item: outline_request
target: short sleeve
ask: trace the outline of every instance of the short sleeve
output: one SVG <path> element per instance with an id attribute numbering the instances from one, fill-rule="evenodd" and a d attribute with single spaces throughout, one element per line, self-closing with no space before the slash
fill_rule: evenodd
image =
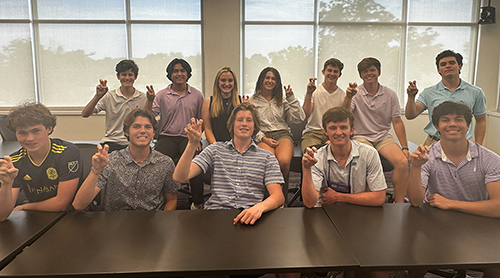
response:
<path id="1" fill-rule="evenodd" d="M 60 157 L 58 162 L 59 182 L 64 181 L 71 180 L 77 178 L 82 178 L 82 168 L 83 166 L 80 157 L 80 152 L 78 148 L 73 144 L 69 144 Z"/>
<path id="2" fill-rule="evenodd" d="M 110 92 L 109 92 L 103 96 L 98 102 L 95 107 L 97 111 L 97 113 L 101 112 L 106 110 L 106 103 L 109 99 L 110 95 Z"/>
<path id="3" fill-rule="evenodd" d="M 216 146 L 221 142 L 217 142 L 208 146 L 199 154 L 193 158 L 192 162 L 196 164 L 201 168 L 204 173 L 206 173 L 209 168 L 212 168 L 213 162 L 213 157 L 215 150 Z"/>
<path id="4" fill-rule="evenodd" d="M 479 87 L 479 92 L 475 99 L 474 105 L 472 110 L 474 110 L 472 112 L 474 116 L 479 116 L 484 114 L 487 112 L 486 105 L 486 100 L 484 92 Z"/>
<path id="5" fill-rule="evenodd" d="M 280 170 L 279 164 L 275 156 L 270 153 L 269 153 L 268 157 L 266 160 L 266 164 L 264 181 L 264 185 L 266 186 L 273 183 L 280 183 L 278 184 L 284 183 L 284 180 L 282 174 Z"/>
<path id="6" fill-rule="evenodd" d="M 367 184 L 370 191 L 378 191 L 383 190 L 387 188 L 385 177 L 383 173 L 382 165 L 378 154 L 374 149 L 371 153 L 371 158 L 366 162 L 368 163 L 367 168 Z"/>

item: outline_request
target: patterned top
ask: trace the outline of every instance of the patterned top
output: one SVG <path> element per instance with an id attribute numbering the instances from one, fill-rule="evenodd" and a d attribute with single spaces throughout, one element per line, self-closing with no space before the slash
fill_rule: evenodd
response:
<path id="1" fill-rule="evenodd" d="M 159 210 L 163 209 L 166 202 L 164 194 L 175 193 L 181 186 L 173 181 L 172 176 L 175 167 L 171 158 L 156 151 L 152 150 L 149 156 L 141 167 L 137 164 L 130 153 L 129 147 L 122 150 L 113 152 L 109 156 L 109 162 L 99 177 L 97 185 L 103 192 L 104 196 L 104 211 L 150 210 Z"/>
<path id="2" fill-rule="evenodd" d="M 284 182 L 276 157 L 270 152 L 259 147 L 252 141 L 251 145 L 242 153 L 235 149 L 234 145 L 232 140 L 225 142 L 216 142 L 210 145 L 206 148 L 197 156 L 192 160 L 205 172 L 210 168 L 212 169 L 211 196 L 206 202 L 204 208 L 210 209 L 248 208 L 262 201 L 266 190 L 266 186 L 273 183 L 278 183 L 280 184 Z"/>
<path id="3" fill-rule="evenodd" d="M 422 186 L 426 188 L 426 192 L 424 201 L 427 202 L 429 196 L 435 193 L 437 193 L 448 199 L 463 201 L 480 201 L 489 199 L 486 188 L 487 183 L 500 181 L 500 156 L 490 150 L 469 140 L 469 149 L 467 154 L 457 166 L 450 161 L 442 150 L 441 145 L 439 141 L 430 146 L 429 160 L 422 166 L 421 171 Z"/>
<path id="4" fill-rule="evenodd" d="M 51 148 L 47 156 L 39 165 L 35 165 L 31 159 L 26 149 L 23 148 L 11 155 L 13 164 L 19 171 L 13 185 L 14 188 L 22 188 L 29 202 L 38 202 L 46 200 L 56 196 L 59 183 L 77 178 L 81 178 L 82 174 L 82 169 L 79 149 L 72 143 L 58 139 L 49 139 Z"/>

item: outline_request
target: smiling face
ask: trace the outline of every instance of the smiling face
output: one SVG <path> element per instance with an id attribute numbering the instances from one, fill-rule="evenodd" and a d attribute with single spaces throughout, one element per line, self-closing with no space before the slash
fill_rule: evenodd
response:
<path id="1" fill-rule="evenodd" d="M 333 146 L 340 148 L 348 146 L 350 143 L 350 138 L 352 134 L 353 136 L 354 130 L 354 126 L 352 129 L 350 126 L 349 120 L 338 122 L 336 123 L 330 122 L 326 125 L 326 129 L 324 131 Z"/>
<path id="2" fill-rule="evenodd" d="M 136 76 L 132 71 L 131 69 L 128 70 L 124 72 L 121 72 L 117 74 L 117 78 L 120 82 L 123 87 L 133 87 L 133 85 L 137 77 Z"/>
<path id="3" fill-rule="evenodd" d="M 47 153 L 50 146 L 49 135 L 52 131 L 52 127 L 47 128 L 41 124 L 25 127 L 18 127 L 16 130 L 16 136 L 18 141 L 22 147 L 28 151 L 32 155 L 43 155 Z"/>
<path id="4" fill-rule="evenodd" d="M 235 117 L 234 126 L 233 130 L 234 136 L 235 139 L 246 140 L 250 139 L 254 136 L 253 135 L 255 128 L 253 116 L 251 111 L 246 110 L 242 110 L 237 113 Z"/>
<path id="5" fill-rule="evenodd" d="M 138 148 L 148 147 L 153 139 L 154 135 L 154 129 L 152 124 L 149 118 L 140 116 L 137 116 L 127 132 L 124 133 L 129 138 L 130 146 L 133 147 L 140 147 Z"/>
<path id="6" fill-rule="evenodd" d="M 373 65 L 368 68 L 362 71 L 361 70 L 360 77 L 363 80 L 364 84 L 377 83 L 378 83 L 378 78 L 380 75 L 380 73 L 377 68 Z"/>
<path id="7" fill-rule="evenodd" d="M 171 77 L 172 78 L 172 82 L 178 85 L 182 85 L 186 84 L 187 80 L 187 71 L 183 68 L 181 63 L 179 63 L 175 65 L 174 66 Z"/>
<path id="8" fill-rule="evenodd" d="M 456 57 L 445 57 L 440 60 L 439 61 L 439 65 L 437 70 L 439 74 L 443 77 L 450 77 L 459 76 L 460 71 L 462 67 L 462 66 L 457 63 Z"/>
<path id="9" fill-rule="evenodd" d="M 326 69 L 322 70 L 322 74 L 324 75 L 324 82 L 332 84 L 336 84 L 336 83 L 338 79 L 341 75 L 339 68 L 331 65 L 328 65 Z"/>
<path id="10" fill-rule="evenodd" d="M 466 140 L 466 134 L 469 128 L 465 119 L 463 115 L 452 114 L 448 114 L 440 117 L 438 122 L 438 126 L 435 127 L 440 134 L 441 140 L 448 141 L 453 141 Z"/>
<path id="11" fill-rule="evenodd" d="M 226 95 L 226 97 L 229 97 L 234 87 L 234 78 L 231 72 L 225 72 L 220 75 L 218 82 L 219 89 L 220 89 L 222 93 Z"/>
<path id="12" fill-rule="evenodd" d="M 274 74 L 272 71 L 268 71 L 265 76 L 263 82 L 263 86 L 262 86 L 264 90 L 273 91 L 276 85 L 276 79 Z"/>

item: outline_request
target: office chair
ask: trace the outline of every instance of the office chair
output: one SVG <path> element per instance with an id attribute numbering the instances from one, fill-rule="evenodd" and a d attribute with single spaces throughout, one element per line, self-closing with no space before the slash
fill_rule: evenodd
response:
<path id="1" fill-rule="evenodd" d="M 294 201 L 301 195 L 302 168 L 301 160 L 302 160 L 301 140 L 302 138 L 302 132 L 304 129 L 307 121 L 303 121 L 302 123 L 296 124 L 289 124 L 290 129 L 293 137 L 294 149 L 294 154 L 291 159 L 289 172 L 299 173 L 300 177 L 299 186 L 296 188 L 289 188 L 289 180 L 290 174 L 285 178 L 285 182 L 282 188 L 285 199 L 285 203 L 284 206 L 287 207 L 291 206 Z M 288 193 L 293 193 L 292 198 L 288 198 Z"/>
<path id="2" fill-rule="evenodd" d="M 0 134 L 3 142 L 4 141 L 17 141 L 17 139 L 14 131 L 13 133 L 9 128 L 8 130 L 6 122 L 7 116 L 8 115 L 0 115 Z"/>
<path id="3" fill-rule="evenodd" d="M 92 157 L 97 151 L 97 144 L 91 143 L 76 142 L 74 143 L 80 151 L 80 155 L 82 164 L 82 178 L 78 187 L 78 189 L 89 174 L 91 170 L 92 164 Z M 101 192 L 99 192 L 86 210 L 98 211 L 103 210 L 103 203 L 102 196 Z"/>

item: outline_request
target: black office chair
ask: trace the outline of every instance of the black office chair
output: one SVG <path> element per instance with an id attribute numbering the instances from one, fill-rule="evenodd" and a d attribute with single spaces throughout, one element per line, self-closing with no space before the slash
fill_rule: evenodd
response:
<path id="1" fill-rule="evenodd" d="M 0 115 L 0 134 L 3 142 L 4 141 L 17 141 L 16 135 L 14 134 L 16 133 L 7 128 L 6 119 L 7 119 L 7 115 Z"/>
<path id="2" fill-rule="evenodd" d="M 80 149 L 80 154 L 82 165 L 81 164 L 82 170 L 82 178 L 80 182 L 79 188 L 83 182 L 89 174 L 91 170 L 92 164 L 92 157 L 97 151 L 97 144 L 91 143 L 81 143 L 79 142 L 74 144 L 78 147 L 79 151 Z M 101 191 L 94 199 L 91 203 L 86 210 L 97 211 L 103 210 L 103 203 Z"/>
<path id="3" fill-rule="evenodd" d="M 300 177 L 299 186 L 295 188 L 289 188 L 289 184 L 290 174 L 285 178 L 285 182 L 282 187 L 285 198 L 285 202 L 284 207 L 290 207 L 301 194 L 302 170 L 302 163 L 301 165 L 302 156 L 301 143 L 302 133 L 308 121 L 303 121 L 302 123 L 296 124 L 289 124 L 290 129 L 293 137 L 294 145 L 294 154 L 291 159 L 289 172 L 299 173 Z M 288 197 L 289 193 L 294 193 L 290 199 Z"/>

